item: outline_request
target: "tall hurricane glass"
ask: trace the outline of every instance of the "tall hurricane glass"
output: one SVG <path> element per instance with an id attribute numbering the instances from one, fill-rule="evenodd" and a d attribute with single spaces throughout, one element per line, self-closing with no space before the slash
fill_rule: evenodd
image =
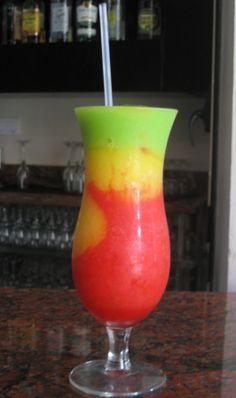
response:
<path id="1" fill-rule="evenodd" d="M 109 341 L 109 351 L 106 359 L 87 362 L 76 367 L 70 372 L 70 382 L 75 389 L 88 394 L 109 397 L 131 397 L 153 391 L 163 386 L 166 379 L 162 371 L 149 364 L 130 362 L 128 344 L 132 327 L 149 315 L 159 302 L 166 288 L 170 266 L 170 244 L 163 197 L 163 166 L 166 147 L 170 131 L 177 113 L 175 109 L 124 106 L 106 107 L 76 107 L 76 115 L 82 132 L 85 154 L 85 187 L 79 217 L 75 231 L 72 256 L 73 260 L 73 280 L 79 296 L 85 306 L 92 315 L 106 327 Z"/>

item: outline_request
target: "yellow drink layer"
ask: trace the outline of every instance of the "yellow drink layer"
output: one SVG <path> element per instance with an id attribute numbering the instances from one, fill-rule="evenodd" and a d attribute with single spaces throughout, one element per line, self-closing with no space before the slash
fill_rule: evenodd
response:
<path id="1" fill-rule="evenodd" d="M 87 193 L 85 193 L 83 202 L 81 208 L 79 219 L 79 223 L 77 223 L 74 235 L 74 240 L 76 243 L 73 248 L 73 255 L 78 256 L 82 255 L 84 251 L 89 248 L 92 249 L 101 241 L 105 238 L 107 230 L 107 224 L 106 217 L 103 210 L 98 206 L 93 198 Z M 83 204 L 86 203 L 86 205 Z"/>
<path id="2" fill-rule="evenodd" d="M 86 184 L 93 183 L 102 191 L 116 191 L 119 196 L 127 200 L 143 200 L 152 198 L 162 191 L 162 184 L 163 164 L 166 146 L 172 124 L 177 111 L 173 109 L 152 108 L 123 106 L 119 107 L 92 107 L 76 108 L 76 114 L 82 131 L 86 155 Z"/>
<path id="3" fill-rule="evenodd" d="M 154 153 L 145 147 L 130 149 L 127 148 L 121 149 L 111 147 L 92 149 L 88 152 L 86 164 L 86 174 L 88 183 L 94 183 L 99 190 L 104 191 L 117 191 L 120 197 L 126 200 L 141 200 L 137 195 L 141 195 L 142 200 L 148 199 L 153 197 L 162 191 L 162 182 L 163 156 Z"/>

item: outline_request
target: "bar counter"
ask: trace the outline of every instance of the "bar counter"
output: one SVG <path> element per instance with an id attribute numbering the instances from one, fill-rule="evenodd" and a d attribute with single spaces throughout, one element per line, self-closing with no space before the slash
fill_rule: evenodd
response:
<path id="1" fill-rule="evenodd" d="M 50 289 L 24 289 L 2 288 L 0 292 L 0 397 L 25 398 L 75 398 L 81 395 L 73 392 L 68 382 L 68 373 L 76 365 L 87 360 L 106 357 L 107 343 L 105 328 L 91 317 L 81 304 L 74 290 Z M 146 361 L 162 368 L 167 376 L 167 384 L 161 392 L 152 393 L 151 397 L 168 398 L 206 398 L 235 398 L 236 394 L 236 294 L 231 294 L 204 292 L 166 292 L 161 302 L 151 315 L 135 327 L 132 334 L 130 348 L 131 359 Z"/>

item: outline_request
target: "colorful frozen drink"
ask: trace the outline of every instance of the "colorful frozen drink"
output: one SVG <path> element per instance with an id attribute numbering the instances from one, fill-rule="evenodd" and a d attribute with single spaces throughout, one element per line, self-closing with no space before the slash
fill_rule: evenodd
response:
<path id="1" fill-rule="evenodd" d="M 77 366 L 70 372 L 70 383 L 77 391 L 102 397 L 132 397 L 156 390 L 164 385 L 166 378 L 162 371 L 149 364 L 131 363 L 129 357 L 128 342 L 132 326 L 147 316 L 159 302 L 165 290 L 169 274 L 170 264 L 170 244 L 163 197 L 163 169 L 164 157 L 169 134 L 177 112 L 173 109 L 121 106 L 115 107 L 85 107 L 76 109 L 76 115 L 81 128 L 85 152 L 85 187 L 78 222 L 75 230 L 72 256 L 73 262 L 73 277 L 76 289 L 83 303 L 94 316 L 106 326 L 109 340 L 109 351 L 106 360 L 93 360 Z"/>
<path id="2" fill-rule="evenodd" d="M 165 214 L 162 183 L 164 155 L 169 134 L 176 112 L 176 110 L 139 107 L 120 106 L 122 107 L 93 107 L 77 108 L 76 113 L 82 132 L 85 151 L 86 170 L 85 187 L 79 218 L 74 237 L 73 256 L 73 279 L 80 298 L 89 311 L 101 322 L 108 325 L 125 326 L 134 324 L 147 316 L 154 308 L 162 297 L 168 280 L 170 264 L 170 253 L 168 229 Z"/>

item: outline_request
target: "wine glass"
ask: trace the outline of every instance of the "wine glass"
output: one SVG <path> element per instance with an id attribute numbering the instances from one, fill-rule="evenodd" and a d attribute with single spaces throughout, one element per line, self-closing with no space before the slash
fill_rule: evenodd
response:
<path id="1" fill-rule="evenodd" d="M 132 397 L 156 390 L 165 384 L 166 378 L 161 370 L 150 364 L 130 362 L 128 345 L 132 327 L 149 315 L 159 302 L 166 288 L 170 267 L 170 244 L 163 197 L 163 163 L 168 137 L 177 111 L 173 109 L 122 106 L 114 107 L 92 107 L 76 108 L 76 115 L 82 131 L 85 153 L 85 187 L 79 216 L 74 235 L 72 257 L 73 280 L 78 294 L 83 303 L 93 316 L 106 327 L 109 343 L 109 351 L 106 359 L 86 362 L 75 367 L 70 373 L 69 380 L 74 390 L 89 394 L 107 397 Z"/>
<path id="2" fill-rule="evenodd" d="M 83 144 L 79 142 L 75 142 L 75 165 L 73 177 L 73 182 L 72 184 L 73 188 L 73 192 L 77 193 L 82 194 L 84 186 L 84 171 L 83 152 Z"/>
<path id="3" fill-rule="evenodd" d="M 14 231 L 14 244 L 17 246 L 23 246 L 24 244 L 25 236 L 24 223 L 23 210 L 20 208 L 19 207 L 17 217 L 15 222 Z"/>
<path id="4" fill-rule="evenodd" d="M 7 244 L 9 244 L 10 230 L 9 232 L 10 227 L 9 222 L 8 208 L 4 206 L 0 209 L 1 210 L 0 221 L 0 243 Z"/>
<path id="5" fill-rule="evenodd" d="M 20 156 L 21 160 L 20 161 L 20 165 L 17 170 L 17 185 L 20 190 L 25 190 L 28 188 L 29 184 L 30 171 L 29 168 L 26 163 L 25 152 L 25 148 L 26 146 L 29 142 L 29 140 L 20 140 L 18 141 L 20 148 Z"/>
<path id="6" fill-rule="evenodd" d="M 63 184 L 65 192 L 72 192 L 73 190 L 73 177 L 74 173 L 73 158 L 73 146 L 74 146 L 73 142 L 69 141 L 67 141 L 63 143 L 67 148 L 67 162 L 63 172 Z"/>
<path id="7" fill-rule="evenodd" d="M 53 213 L 54 212 L 50 212 L 50 213 L 46 228 L 47 233 L 46 246 L 49 248 L 55 248 L 56 244 L 56 232 L 57 228 L 56 226 L 55 217 Z"/>
<path id="8" fill-rule="evenodd" d="M 4 151 L 3 147 L 0 147 L 0 179 L 2 180 L 3 171 L 5 167 Z M 4 184 L 3 186 L 2 181 L 0 181 L 0 188 L 3 188 Z"/>
<path id="9" fill-rule="evenodd" d="M 41 235 L 41 231 L 40 222 L 38 214 L 35 214 L 35 215 L 32 220 L 31 231 L 31 246 L 37 248 L 40 246 Z"/>

